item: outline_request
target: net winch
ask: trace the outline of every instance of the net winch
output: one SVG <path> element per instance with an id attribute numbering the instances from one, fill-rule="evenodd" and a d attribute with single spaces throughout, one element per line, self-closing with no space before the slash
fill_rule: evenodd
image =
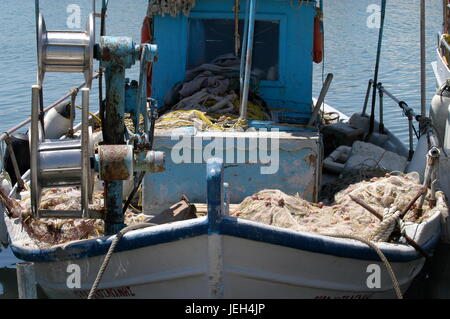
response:
<path id="1" fill-rule="evenodd" d="M 152 151 L 153 130 L 149 126 L 153 112 L 149 112 L 152 101 L 146 94 L 148 65 L 155 60 L 157 49 L 156 45 L 146 43 L 137 45 L 128 37 L 101 36 L 98 45 L 95 41 L 95 13 L 89 14 L 86 31 L 47 31 L 42 13 L 37 13 L 38 83 L 32 87 L 32 112 L 30 134 L 31 170 L 31 199 L 33 215 L 38 218 L 100 218 L 105 220 L 105 234 L 115 234 L 124 226 L 123 201 L 123 181 L 148 172 L 160 172 L 164 170 L 164 153 Z M 62 139 L 47 139 L 40 123 L 42 106 L 44 77 L 46 72 L 83 73 L 86 81 L 85 87 L 81 89 L 82 105 L 81 134 Z M 93 58 L 100 60 L 100 70 L 105 73 L 106 85 L 106 104 L 102 122 L 103 143 L 98 148 L 98 154 L 94 154 L 93 136 L 89 116 L 89 101 L 90 89 L 93 77 Z M 63 186 L 76 186 L 81 188 L 81 210 L 77 211 L 40 209 L 42 189 Z M 90 210 L 89 205 L 92 201 L 96 173 L 105 184 L 105 210 Z M 124 71 L 135 64 L 136 60 L 140 60 L 141 72 L 138 86 L 129 87 Z M 124 112 L 128 112 L 132 115 L 135 126 L 135 134 L 126 130 L 124 120 Z M 144 126 L 139 126 L 139 119 L 143 114 Z M 135 90 L 134 94 L 125 94 L 126 89 Z"/>

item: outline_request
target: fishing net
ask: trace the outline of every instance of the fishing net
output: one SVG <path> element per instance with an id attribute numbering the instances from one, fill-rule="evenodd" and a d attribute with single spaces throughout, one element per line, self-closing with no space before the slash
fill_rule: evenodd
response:
<path id="1" fill-rule="evenodd" d="M 147 16 L 160 15 L 162 16 L 169 15 L 173 17 L 176 17 L 182 12 L 185 16 L 189 16 L 190 11 L 195 5 L 195 0 L 150 0 L 149 2 Z"/>
<path id="2" fill-rule="evenodd" d="M 247 124 L 239 120 L 238 109 L 239 111 L 239 99 L 232 102 L 234 106 L 233 110 L 227 109 L 222 110 L 218 109 L 211 113 L 206 106 L 203 111 L 197 109 L 193 110 L 178 110 L 172 111 L 161 116 L 157 121 L 155 127 L 157 129 L 169 129 L 183 127 L 193 126 L 202 131 L 221 131 L 234 130 L 239 127 L 244 129 Z M 247 119 L 252 120 L 258 120 L 262 121 L 269 120 L 270 116 L 257 104 L 250 102 L 248 104 Z"/>
<path id="3" fill-rule="evenodd" d="M 201 131 L 224 131 L 229 129 L 233 130 L 239 127 L 246 127 L 246 121 L 239 121 L 238 116 L 228 116 L 224 115 L 222 116 L 208 115 L 204 112 L 196 110 L 192 110 L 190 111 L 173 111 L 162 116 L 158 121 L 155 126 L 156 129 L 170 129 L 182 127 L 194 127 Z"/>
<path id="4" fill-rule="evenodd" d="M 195 109 L 191 110 L 176 110 L 167 113 L 158 118 L 155 124 L 155 129 L 160 130 L 166 130 L 183 127 L 194 127 L 200 131 L 233 131 L 237 129 L 247 129 L 247 122 L 240 119 L 238 113 L 240 102 L 236 99 L 233 103 L 234 111 L 226 110 L 223 112 L 219 109 L 213 112 L 210 112 L 207 107 L 204 111 Z M 252 102 L 248 102 L 247 117 L 250 120 L 266 121 L 271 119 L 265 110 L 257 104 Z M 124 119 L 126 127 L 134 134 L 135 130 L 132 118 L 130 113 L 126 113 Z M 144 128 L 144 120 L 142 114 L 140 117 L 139 126 L 142 131 Z"/>
<path id="5" fill-rule="evenodd" d="M 233 130 L 237 128 L 246 128 L 246 122 L 239 118 L 241 105 L 241 59 L 230 53 L 218 56 L 208 63 L 201 64 L 186 71 L 183 81 L 174 84 L 166 93 L 164 100 L 164 106 L 159 109 L 161 115 L 156 124 L 156 129 L 171 129 L 181 127 L 193 126 L 202 131 L 216 131 Z M 250 75 L 249 90 L 247 100 L 246 114 L 245 119 L 250 120 L 267 121 L 271 120 L 271 112 L 266 102 L 258 95 L 258 90 L 263 74 L 257 70 L 253 70 Z"/>
<path id="6" fill-rule="evenodd" d="M 136 133 L 135 130 L 136 132 L 134 125 L 132 115 L 129 113 L 125 113 L 124 116 L 124 123 L 127 129 L 132 133 Z M 139 118 L 139 124 L 138 122 L 139 129 L 142 133 L 144 130 L 144 118 L 142 114 L 141 114 Z"/>
<path id="7" fill-rule="evenodd" d="M 368 204 L 382 215 L 385 209 L 390 210 L 394 207 L 401 211 L 420 189 L 419 176 L 416 172 L 408 174 L 399 174 L 395 175 L 387 174 L 385 176 L 353 184 L 335 195 L 333 204 L 329 206 L 307 202 L 298 195 L 293 196 L 286 194 L 279 190 L 263 190 L 245 199 L 232 214 L 234 216 L 266 224 L 298 231 L 350 235 L 356 235 L 368 239 L 374 238 L 374 233 L 380 224 L 380 220 L 351 199 L 349 195 L 359 198 Z M 426 198 L 423 208 L 425 212 L 419 219 L 410 211 L 402 220 L 419 223 L 434 213 Z"/>
<path id="8" fill-rule="evenodd" d="M 37 219 L 31 216 L 31 202 L 28 190 L 21 193 L 21 200 L 17 200 L 11 199 L 6 206 L 9 212 L 9 217 L 20 218 L 23 229 L 25 230 L 38 247 L 42 248 L 65 243 L 76 240 L 93 238 L 104 235 L 104 221 L 99 219 L 70 219 L 48 218 Z M 42 194 L 40 209 L 57 210 L 81 210 L 81 198 L 80 190 L 74 187 L 65 187 L 61 188 L 54 188 L 45 190 Z M 141 213 L 135 213 L 132 209 L 128 209 L 125 215 L 125 224 L 130 225 L 149 221 L 150 217 Z M 99 210 L 103 209 L 103 192 L 96 192 L 93 196 L 93 202 L 89 208 L 95 210 Z"/>

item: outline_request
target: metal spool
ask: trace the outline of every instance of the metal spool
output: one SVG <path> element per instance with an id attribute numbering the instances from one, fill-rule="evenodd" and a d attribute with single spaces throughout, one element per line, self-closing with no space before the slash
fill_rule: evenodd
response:
<path id="1" fill-rule="evenodd" d="M 84 73 L 87 87 L 91 87 L 93 72 L 93 63 L 95 39 L 95 28 L 94 15 L 91 13 L 88 18 L 86 27 L 86 31 L 48 31 L 42 14 L 39 14 L 38 25 L 38 39 L 38 84 L 41 86 L 46 72 L 79 72 Z"/>
<path id="2" fill-rule="evenodd" d="M 38 149 L 38 179 L 41 187 L 75 186 L 80 184 L 82 170 L 81 139 L 69 139 L 67 140 L 47 140 L 39 144 Z M 92 197 L 94 171 L 91 167 L 89 171 L 88 187 L 90 200 Z M 92 144 L 92 128 L 89 126 L 89 157 L 94 157 L 93 152 L 94 148 Z"/>
<path id="3" fill-rule="evenodd" d="M 30 149 L 31 197 L 33 212 L 34 216 L 39 217 L 41 213 L 39 209 L 42 189 L 46 187 L 55 187 L 81 185 L 82 218 L 89 218 L 89 202 L 92 202 L 93 189 L 94 185 L 94 170 L 89 160 L 94 157 L 94 151 L 92 133 L 92 129 L 89 125 L 89 88 L 82 88 L 82 120 L 81 139 L 45 140 L 41 140 L 39 133 L 39 98 L 40 86 L 36 85 L 32 87 L 32 117 L 30 133 Z"/>

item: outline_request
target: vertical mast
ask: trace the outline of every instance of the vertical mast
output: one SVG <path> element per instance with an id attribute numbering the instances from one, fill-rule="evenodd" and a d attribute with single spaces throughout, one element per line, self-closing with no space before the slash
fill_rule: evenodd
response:
<path id="1" fill-rule="evenodd" d="M 421 77 L 421 116 L 424 117 L 426 116 L 426 53 L 425 48 L 426 50 L 425 44 L 426 46 L 425 39 L 426 41 L 425 34 L 425 0 L 421 0 L 420 5 L 420 49 L 421 55 L 420 59 Z"/>
<path id="2" fill-rule="evenodd" d="M 381 55 L 382 43 L 384 27 L 386 8 L 386 0 L 381 0 L 381 11 L 380 28 L 379 32 L 377 52 L 376 59 L 374 79 L 373 85 L 372 102 L 370 119 L 369 126 L 369 132 L 367 136 L 367 140 L 371 136 L 374 130 L 375 116 L 376 93 L 377 89 L 379 69 Z"/>
<path id="3" fill-rule="evenodd" d="M 252 65 L 253 46 L 254 34 L 255 17 L 256 5 L 256 0 L 250 0 L 250 7 L 248 29 L 248 34 L 245 35 L 245 41 L 247 41 L 246 54 L 245 68 L 244 77 L 244 82 L 242 96 L 240 111 L 240 119 L 247 119 L 247 108 L 250 82 Z"/>

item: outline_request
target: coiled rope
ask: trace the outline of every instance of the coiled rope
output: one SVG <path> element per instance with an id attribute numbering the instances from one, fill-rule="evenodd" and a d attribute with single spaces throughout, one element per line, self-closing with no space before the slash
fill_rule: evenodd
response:
<path id="1" fill-rule="evenodd" d="M 401 216 L 401 212 L 397 210 L 397 209 L 394 205 L 393 207 L 384 209 L 383 218 L 381 222 L 378 226 L 374 231 L 370 239 L 375 242 L 387 242 L 393 231 L 396 225 L 399 224 L 400 228 L 402 228 Z"/>

